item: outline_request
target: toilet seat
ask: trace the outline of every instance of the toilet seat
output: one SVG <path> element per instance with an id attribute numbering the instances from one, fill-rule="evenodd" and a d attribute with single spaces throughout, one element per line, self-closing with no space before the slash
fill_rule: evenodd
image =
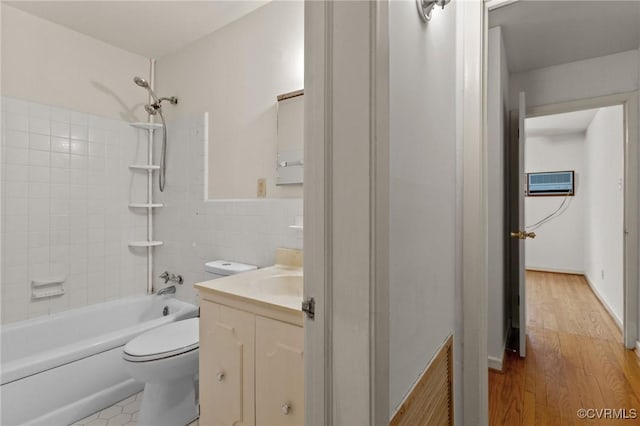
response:
<path id="1" fill-rule="evenodd" d="M 199 318 L 191 318 L 161 326 L 144 333 L 128 342 L 123 349 L 123 357 L 126 361 L 137 362 L 145 362 L 168 358 L 176 356 L 199 349 Z"/>

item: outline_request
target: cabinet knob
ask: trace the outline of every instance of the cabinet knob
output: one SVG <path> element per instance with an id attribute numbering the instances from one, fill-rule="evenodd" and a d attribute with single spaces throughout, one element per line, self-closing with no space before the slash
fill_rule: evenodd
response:
<path id="1" fill-rule="evenodd" d="M 225 378 L 225 374 L 224 372 L 221 372 L 217 373 L 216 377 L 219 382 L 222 382 Z"/>
<path id="2" fill-rule="evenodd" d="M 291 409 L 290 405 L 287 403 L 285 403 L 281 408 L 282 412 L 284 415 L 288 415 Z"/>

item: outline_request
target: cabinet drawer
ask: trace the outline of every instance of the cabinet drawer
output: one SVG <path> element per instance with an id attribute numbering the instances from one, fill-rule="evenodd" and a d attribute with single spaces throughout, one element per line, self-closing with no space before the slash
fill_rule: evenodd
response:
<path id="1" fill-rule="evenodd" d="M 256 379 L 256 426 L 271 426 L 304 425 L 304 335 L 303 328 L 256 315 L 255 323 L 256 339 Z"/>
<path id="2" fill-rule="evenodd" d="M 254 315 L 211 302 L 201 301 L 199 378 L 200 382 L 200 424 L 208 426 L 246 426 L 255 424 L 254 396 L 254 356 L 255 352 L 254 339 L 255 330 Z"/>

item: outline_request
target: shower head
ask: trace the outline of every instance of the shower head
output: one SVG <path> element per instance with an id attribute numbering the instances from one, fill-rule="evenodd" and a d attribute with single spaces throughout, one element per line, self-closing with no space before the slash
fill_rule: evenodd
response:
<path id="1" fill-rule="evenodd" d="M 133 80 L 137 85 L 146 89 L 149 89 L 149 83 L 144 79 L 140 77 L 136 76 Z"/>
<path id="2" fill-rule="evenodd" d="M 136 84 L 141 87 L 146 89 L 149 93 L 150 95 L 156 103 L 159 103 L 159 99 L 151 88 L 149 82 L 146 80 L 140 77 L 137 76 L 133 79 L 135 83 Z"/>
<path id="3" fill-rule="evenodd" d="M 148 104 L 144 106 L 144 108 L 147 113 L 151 115 L 156 115 L 157 113 L 157 108 L 156 108 L 152 105 Z"/>

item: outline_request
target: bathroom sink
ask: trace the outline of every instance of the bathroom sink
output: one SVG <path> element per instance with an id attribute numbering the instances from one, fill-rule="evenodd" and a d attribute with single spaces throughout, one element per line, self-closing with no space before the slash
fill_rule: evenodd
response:
<path id="1" fill-rule="evenodd" d="M 251 287 L 260 292 L 275 296 L 289 296 L 302 297 L 303 291 L 303 274 L 280 274 L 278 275 L 273 275 L 255 280 L 251 283 Z"/>

